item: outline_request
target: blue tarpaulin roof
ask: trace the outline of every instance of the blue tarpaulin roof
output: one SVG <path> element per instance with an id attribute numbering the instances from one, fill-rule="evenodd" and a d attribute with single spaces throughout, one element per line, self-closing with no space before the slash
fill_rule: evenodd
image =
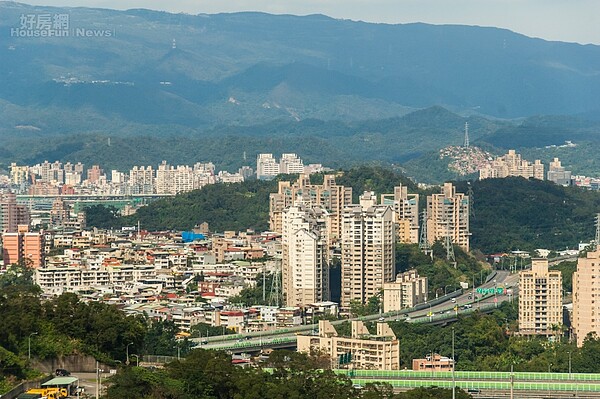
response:
<path id="1" fill-rule="evenodd" d="M 181 233 L 182 237 L 183 242 L 192 242 L 198 240 L 205 240 L 206 238 L 204 234 L 196 233 L 192 231 L 185 231 Z"/>

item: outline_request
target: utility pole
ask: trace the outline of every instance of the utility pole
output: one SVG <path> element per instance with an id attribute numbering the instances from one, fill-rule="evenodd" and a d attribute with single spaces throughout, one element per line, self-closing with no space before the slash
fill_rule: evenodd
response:
<path id="1" fill-rule="evenodd" d="M 455 369 L 456 365 L 455 356 L 455 329 L 456 328 L 452 327 L 452 377 L 452 382 L 453 386 L 452 391 L 452 399 L 456 399 L 456 390 Z"/>
<path id="2" fill-rule="evenodd" d="M 96 399 L 99 399 L 100 396 L 99 395 L 100 387 L 99 389 L 100 379 L 100 374 L 99 363 L 100 362 L 96 361 Z"/>
<path id="3" fill-rule="evenodd" d="M 510 399 L 514 399 L 514 374 L 513 367 L 515 367 L 511 364 L 510 383 Z"/>
<path id="4" fill-rule="evenodd" d="M 129 343 L 128 343 L 126 347 L 126 365 L 129 365 L 130 364 L 129 357 L 129 346 L 134 344 L 133 343 L 133 342 Z"/>
<path id="5" fill-rule="evenodd" d="M 263 273 L 262 295 L 263 304 L 265 303 L 266 299 L 266 262 L 263 262 L 263 266 L 262 275 Z"/>

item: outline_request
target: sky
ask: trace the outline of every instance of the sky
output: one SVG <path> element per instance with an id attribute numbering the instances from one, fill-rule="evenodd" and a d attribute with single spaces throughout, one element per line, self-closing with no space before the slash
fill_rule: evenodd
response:
<path id="1" fill-rule="evenodd" d="M 303 15 L 320 13 L 333 17 L 371 22 L 394 23 L 422 22 L 436 24 L 458 24 L 501 27 L 529 36 L 552 40 L 600 45 L 600 0 L 168 0 L 31 0 L 26 3 L 39 5 L 96 7 L 117 9 L 144 8 L 178 13 L 183 12 L 191 14 L 248 11 L 260 11 L 277 14 L 288 14 Z"/>

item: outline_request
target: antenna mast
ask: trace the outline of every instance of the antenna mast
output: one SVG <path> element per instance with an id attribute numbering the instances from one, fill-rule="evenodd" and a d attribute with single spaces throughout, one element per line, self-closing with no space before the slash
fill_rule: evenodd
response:
<path id="1" fill-rule="evenodd" d="M 464 146 L 465 148 L 469 148 L 469 132 L 468 127 L 469 129 L 468 122 L 465 122 L 465 131 L 464 142 Z"/>

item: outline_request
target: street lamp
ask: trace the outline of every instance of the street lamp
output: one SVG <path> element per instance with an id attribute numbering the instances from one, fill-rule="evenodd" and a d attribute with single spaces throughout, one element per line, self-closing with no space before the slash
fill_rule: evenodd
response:
<path id="1" fill-rule="evenodd" d="M 551 363 L 549 363 L 548 366 L 548 373 L 552 372 L 551 371 L 551 368 L 553 364 Z"/>
<path id="2" fill-rule="evenodd" d="M 572 379 L 571 370 L 572 372 L 571 365 L 571 351 L 569 351 L 568 354 L 568 365 L 569 379 Z"/>
<path id="3" fill-rule="evenodd" d="M 447 284 L 444 288 L 444 296 L 446 296 L 446 289 L 448 286 L 452 287 L 454 285 L 450 284 L 448 285 Z"/>
<path id="4" fill-rule="evenodd" d="M 139 356 L 136 354 L 131 354 L 132 358 L 134 355 L 136 359 L 136 367 L 139 367 Z"/>
<path id="5" fill-rule="evenodd" d="M 133 342 L 129 343 L 128 343 L 126 347 L 126 365 L 129 365 L 130 364 L 129 357 L 129 346 L 134 344 L 133 343 Z"/>
<path id="6" fill-rule="evenodd" d="M 38 334 L 38 332 L 34 332 L 30 334 L 29 333 L 28 342 L 28 359 L 31 359 L 31 337 Z"/>

